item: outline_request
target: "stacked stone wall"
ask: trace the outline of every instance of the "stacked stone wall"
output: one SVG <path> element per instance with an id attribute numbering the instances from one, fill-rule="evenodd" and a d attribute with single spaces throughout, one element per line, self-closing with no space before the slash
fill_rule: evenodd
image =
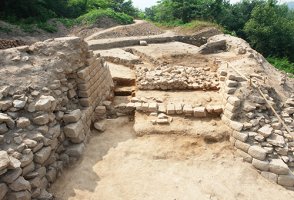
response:
<path id="1" fill-rule="evenodd" d="M 80 38 L 59 38 L 19 49 L 5 50 L 0 54 L 5 56 L 18 53 L 21 58 L 10 67 L 18 66 L 20 68 L 29 64 L 23 62 L 23 57 L 29 57 L 25 60 L 39 60 L 42 67 L 38 68 L 39 72 L 32 66 L 31 71 L 32 75 L 27 74 L 27 80 L 21 78 L 21 73 L 15 82 L 21 81 L 22 85 L 18 85 L 1 82 L 0 101 L 0 199 L 52 199 L 53 197 L 46 189 L 55 181 L 65 168 L 71 165 L 79 159 L 83 153 L 87 141 L 91 131 L 90 127 L 96 117 L 95 108 L 111 95 L 113 84 L 108 67 L 104 63 L 103 59 L 94 56 L 85 43 Z M 39 73 L 39 79 L 35 81 L 33 73 Z M 40 78 L 46 73 L 46 79 Z"/>

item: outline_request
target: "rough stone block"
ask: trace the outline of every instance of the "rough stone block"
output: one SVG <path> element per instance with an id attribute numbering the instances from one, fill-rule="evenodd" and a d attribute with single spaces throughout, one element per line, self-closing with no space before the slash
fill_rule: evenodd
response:
<path id="1" fill-rule="evenodd" d="M 22 191 L 18 192 L 13 192 L 9 193 L 8 198 L 8 200 L 31 200 L 31 193 L 28 191 Z"/>
<path id="2" fill-rule="evenodd" d="M 228 99 L 228 103 L 229 103 L 235 107 L 239 107 L 241 102 L 239 98 L 234 96 L 230 96 Z"/>
<path id="3" fill-rule="evenodd" d="M 167 106 L 167 113 L 168 115 L 172 115 L 175 114 L 175 105 L 171 103 L 170 102 Z"/>
<path id="4" fill-rule="evenodd" d="M 8 155 L 6 151 L 0 151 L 0 170 L 6 169 L 9 165 L 10 161 Z"/>
<path id="5" fill-rule="evenodd" d="M 206 114 L 206 108 L 204 107 L 195 107 L 194 110 L 194 117 L 200 118 L 205 117 L 206 117 L 207 112 Z"/>
<path id="6" fill-rule="evenodd" d="M 81 119 L 79 122 L 70 124 L 65 126 L 64 128 L 64 132 L 66 136 L 66 137 L 71 138 L 76 138 L 81 134 L 83 133 L 83 125 Z"/>
<path id="7" fill-rule="evenodd" d="M 52 150 L 50 146 L 46 147 L 45 147 L 40 150 L 39 151 L 35 153 L 34 157 L 34 161 L 37 163 L 42 164 L 48 159 L 51 153 L 51 149 Z"/>
<path id="8" fill-rule="evenodd" d="M 0 183 L 0 198 L 1 200 L 4 199 L 4 198 L 8 191 L 8 188 L 6 184 L 4 183 Z"/>
<path id="9" fill-rule="evenodd" d="M 148 112 L 157 112 L 157 103 L 149 103 Z"/>
<path id="10" fill-rule="evenodd" d="M 248 137 L 248 133 L 245 132 L 233 131 L 233 136 L 234 138 L 243 142 L 247 142 L 246 141 Z"/>
<path id="11" fill-rule="evenodd" d="M 266 150 L 261 147 L 257 146 L 251 146 L 248 150 L 248 155 L 249 153 L 252 157 L 262 161 L 265 160 L 266 156 Z"/>
<path id="12" fill-rule="evenodd" d="M 63 121 L 67 124 L 68 123 L 74 123 L 79 121 L 82 115 L 82 113 L 80 109 L 76 109 L 78 110 L 74 110 L 69 113 L 64 115 L 63 117 Z"/>
<path id="13" fill-rule="evenodd" d="M 185 116 L 193 116 L 193 113 L 194 111 L 191 105 L 186 105 L 188 104 L 184 105 L 183 110 L 183 114 L 184 112 Z"/>
<path id="14" fill-rule="evenodd" d="M 273 129 L 270 125 L 266 125 L 264 126 L 258 130 L 258 134 L 259 133 L 263 136 L 267 138 L 268 137 L 272 134 Z"/>
<path id="15" fill-rule="evenodd" d="M 38 125 L 44 125 L 48 123 L 49 123 L 49 115 L 48 114 L 45 114 L 38 116 L 33 119 L 33 122 Z"/>
<path id="16" fill-rule="evenodd" d="M 14 191 L 19 192 L 17 191 L 28 190 L 30 191 L 31 190 L 31 186 L 29 181 L 26 180 L 21 176 L 17 178 L 14 182 L 9 185 L 9 188 Z"/>
<path id="17" fill-rule="evenodd" d="M 52 111 L 54 110 L 56 105 L 55 102 L 55 98 L 51 96 L 46 96 L 42 95 L 38 101 L 37 101 L 35 105 L 35 109 L 38 111 Z"/>
<path id="18" fill-rule="evenodd" d="M 269 162 L 267 161 L 261 161 L 253 158 L 252 163 L 253 166 L 258 169 L 262 171 L 268 171 L 269 169 Z"/>
<path id="19" fill-rule="evenodd" d="M 291 173 L 290 173 L 286 175 L 279 175 L 278 178 L 278 184 L 283 186 L 292 187 L 294 186 L 294 175 Z"/>
<path id="20" fill-rule="evenodd" d="M 241 140 L 236 140 L 235 144 L 233 145 L 237 146 L 235 147 L 245 152 L 248 152 L 248 150 L 250 146 L 249 144 L 239 141 Z"/>
<path id="21" fill-rule="evenodd" d="M 183 105 L 179 103 L 176 103 L 175 106 L 175 110 L 176 114 L 180 115 L 183 114 Z"/>
<path id="22" fill-rule="evenodd" d="M 71 157 L 77 157 L 77 158 L 81 157 L 84 151 L 85 147 L 85 146 L 82 142 L 81 144 L 77 144 L 69 146 L 66 150 L 65 153 Z"/>
<path id="23" fill-rule="evenodd" d="M 270 171 L 276 174 L 281 175 L 287 175 L 289 173 L 289 169 L 287 165 L 280 159 L 272 159 L 270 163 Z"/>
<path id="24" fill-rule="evenodd" d="M 272 182 L 277 183 L 278 179 L 278 175 L 275 174 L 270 172 L 262 171 L 261 173 L 261 177 L 262 176 Z"/>
<path id="25" fill-rule="evenodd" d="M 229 124 L 232 129 L 240 132 L 242 130 L 244 125 L 240 122 L 230 120 Z"/>
<path id="26" fill-rule="evenodd" d="M 238 149 L 237 152 L 238 155 L 242 157 L 245 162 L 251 163 L 253 158 L 251 157 L 253 156 L 251 156 L 247 153 L 243 151 Z"/>

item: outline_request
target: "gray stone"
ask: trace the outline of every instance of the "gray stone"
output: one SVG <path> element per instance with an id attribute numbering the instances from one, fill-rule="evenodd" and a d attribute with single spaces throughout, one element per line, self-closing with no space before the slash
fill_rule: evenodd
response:
<path id="1" fill-rule="evenodd" d="M 242 130 L 244 125 L 240 122 L 230 120 L 229 124 L 232 129 L 240 132 Z"/>
<path id="2" fill-rule="evenodd" d="M 262 176 L 272 182 L 277 183 L 278 179 L 278 175 L 275 174 L 270 172 L 262 171 L 261 173 L 261 177 Z"/>
<path id="3" fill-rule="evenodd" d="M 77 157 L 77 158 L 81 156 L 82 156 L 83 152 L 84 152 L 85 146 L 82 142 L 81 144 L 77 144 L 69 146 L 66 151 L 65 153 L 69 155 L 71 157 Z"/>
<path id="4" fill-rule="evenodd" d="M 258 169 L 262 171 L 268 171 L 269 169 L 269 162 L 267 161 L 261 161 L 253 158 L 252 163 L 253 166 Z"/>
<path id="5" fill-rule="evenodd" d="M 36 152 L 34 156 L 34 160 L 36 163 L 43 164 L 49 157 L 51 153 L 51 147 L 49 146 L 47 147 L 45 147 L 40 150 L 41 151 Z"/>
<path id="6" fill-rule="evenodd" d="M 106 114 L 107 109 L 106 108 L 105 106 L 97 106 L 95 109 L 95 113 L 99 115 L 103 115 Z"/>
<path id="7" fill-rule="evenodd" d="M 8 155 L 6 151 L 0 151 L 0 170 L 6 169 L 9 165 L 10 161 Z"/>
<path id="8" fill-rule="evenodd" d="M 4 183 L 0 183 L 0 200 L 4 199 L 4 198 L 8 191 L 8 188 L 6 184 Z"/>
<path id="9" fill-rule="evenodd" d="M 272 134 L 268 139 L 267 137 L 267 142 L 270 144 L 275 145 L 273 146 L 283 147 L 285 146 L 285 142 L 284 137 L 276 134 Z"/>
<path id="10" fill-rule="evenodd" d="M 49 115 L 48 114 L 45 114 L 38 116 L 33 119 L 33 122 L 38 125 L 44 125 L 48 123 L 49 123 Z"/>
<path id="11" fill-rule="evenodd" d="M 45 190 L 46 189 L 42 189 L 40 195 L 38 197 L 39 200 L 49 200 L 53 199 L 53 195 Z"/>
<path id="12" fill-rule="evenodd" d="M 37 146 L 38 143 L 34 140 L 29 139 L 25 139 L 24 141 L 23 139 L 23 142 L 26 146 L 30 148 L 35 148 L 33 147 Z"/>
<path id="13" fill-rule="evenodd" d="M 47 173 L 46 176 L 47 180 L 51 183 L 52 183 L 56 180 L 57 174 L 57 170 L 54 168 L 50 168 Z"/>
<path id="14" fill-rule="evenodd" d="M 38 101 L 37 101 L 35 105 L 35 109 L 38 111 L 52 111 L 56 108 L 54 106 L 55 98 L 51 96 L 46 96 L 42 95 Z"/>
<path id="15" fill-rule="evenodd" d="M 248 150 L 250 146 L 249 144 L 242 142 L 238 140 L 236 140 L 234 144 L 236 147 L 236 148 L 240 149 L 245 152 L 248 152 Z"/>
<path id="16" fill-rule="evenodd" d="M 235 107 L 241 106 L 240 105 L 241 102 L 239 98 L 234 96 L 230 96 L 228 99 L 228 103 L 229 103 Z"/>
<path id="17" fill-rule="evenodd" d="M 21 167 L 24 167 L 30 164 L 33 160 L 34 155 L 32 154 L 34 153 L 30 152 L 26 154 L 23 154 L 22 158 L 20 159 L 21 165 Z"/>
<path id="18" fill-rule="evenodd" d="M 17 121 L 17 127 L 20 128 L 25 128 L 29 126 L 31 124 L 29 119 L 24 117 L 20 117 Z"/>
<path id="19" fill-rule="evenodd" d="M 69 123 L 74 123 L 79 121 L 82 115 L 82 113 L 80 109 L 76 109 L 78 110 L 75 110 L 69 113 L 70 114 L 66 114 L 63 116 L 63 120 L 66 124 Z"/>
<path id="20" fill-rule="evenodd" d="M 279 175 L 278 178 L 278 184 L 283 186 L 292 187 L 294 186 L 294 175 L 291 173 L 290 173 L 286 175 Z"/>
<path id="21" fill-rule="evenodd" d="M 13 102 L 13 106 L 18 109 L 21 109 L 25 107 L 26 103 L 26 101 L 20 100 L 14 100 Z"/>
<path id="22" fill-rule="evenodd" d="M 30 183 L 32 188 L 39 188 L 41 184 L 41 178 L 38 176 L 34 177 L 34 178 L 29 180 Z"/>
<path id="23" fill-rule="evenodd" d="M 24 167 L 23 167 L 22 171 L 22 175 L 24 176 L 33 171 L 34 171 L 35 167 L 35 166 L 34 162 L 31 162 L 30 164 Z"/>
<path id="24" fill-rule="evenodd" d="M 245 162 L 251 163 L 253 158 L 251 157 L 253 156 L 251 156 L 247 153 L 243 151 L 238 149 L 237 152 L 238 155 L 242 157 Z"/>
<path id="25" fill-rule="evenodd" d="M 8 200 L 31 200 L 31 196 L 30 192 L 26 191 L 22 191 L 20 192 L 13 192 L 9 193 L 8 198 Z"/>
<path id="26" fill-rule="evenodd" d="M 71 138 L 77 138 L 81 133 L 82 135 L 84 131 L 83 130 L 83 126 L 82 121 L 78 121 L 80 122 L 70 124 L 65 126 L 64 128 L 64 132 L 66 136 L 66 137 Z"/>
<path id="27" fill-rule="evenodd" d="M 20 167 L 21 165 L 21 163 L 18 159 L 11 156 L 10 155 L 9 160 L 10 158 L 9 169 L 15 169 Z"/>
<path id="28" fill-rule="evenodd" d="M 9 109 L 12 105 L 12 101 L 8 100 L 3 100 L 5 101 L 0 101 L 0 110 L 5 111 Z"/>
<path id="29" fill-rule="evenodd" d="M 15 127 L 15 123 L 13 119 L 6 114 L 2 113 L 0 113 L 0 123 L 4 122 L 4 124 L 5 122 L 7 126 L 11 129 L 13 129 Z"/>
<path id="30" fill-rule="evenodd" d="M 272 134 L 273 128 L 269 125 L 264 125 L 263 127 L 258 130 L 258 134 L 259 133 L 266 138 L 270 136 Z"/>
<path id="31" fill-rule="evenodd" d="M 21 168 L 17 168 L 17 169 L 10 170 L 4 174 L 1 178 L 2 181 L 9 184 L 14 182 L 22 173 L 22 169 Z"/>
<path id="32" fill-rule="evenodd" d="M 243 142 L 247 142 L 246 141 L 248 138 L 248 133 L 245 132 L 233 131 L 233 136 L 234 138 Z"/>
<path id="33" fill-rule="evenodd" d="M 30 192 L 31 188 L 30 182 L 29 182 L 26 180 L 21 176 L 17 178 L 14 182 L 9 185 L 9 188 L 14 191 L 18 192 L 19 191 L 25 190 L 29 190 Z"/>
<path id="34" fill-rule="evenodd" d="M 258 159 L 259 160 L 263 160 L 261 161 L 265 160 L 266 156 L 266 150 L 261 147 L 257 146 L 251 146 L 248 150 L 248 154 L 249 154 L 254 158 Z"/>
<path id="35" fill-rule="evenodd" d="M 272 159 L 270 163 L 270 171 L 276 174 L 281 175 L 287 175 L 289 173 L 289 169 L 287 165 L 280 159 Z"/>
<path id="36" fill-rule="evenodd" d="M 4 123 L 0 124 L 0 134 L 3 134 L 9 131 L 9 130 L 6 125 L 7 124 Z"/>
<path id="37" fill-rule="evenodd" d="M 94 123 L 94 125 L 95 129 L 101 132 L 104 132 L 106 130 L 105 121 L 104 119 L 103 121 L 101 121 Z"/>

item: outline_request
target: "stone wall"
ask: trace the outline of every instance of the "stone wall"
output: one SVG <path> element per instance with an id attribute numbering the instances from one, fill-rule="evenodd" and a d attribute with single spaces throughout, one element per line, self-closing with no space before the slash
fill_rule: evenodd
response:
<path id="1" fill-rule="evenodd" d="M 221 94 L 223 95 L 223 100 L 224 112 L 222 115 L 222 119 L 226 124 L 232 128 L 232 133 L 229 141 L 236 147 L 238 153 L 245 161 L 250 163 L 260 172 L 262 176 L 288 189 L 294 190 L 294 177 L 293 172 L 289 169 L 294 166 L 294 145 L 292 136 L 294 128 L 294 96 L 290 97 L 285 103 L 281 103 L 279 96 L 271 86 L 265 83 L 265 79 L 260 76 L 248 76 L 248 81 L 239 71 L 241 67 L 237 69 L 230 63 L 221 63 L 219 69 Z M 288 131 L 271 109 L 271 106 L 275 109 L 288 128 Z M 247 55 L 252 58 L 258 57 L 253 51 Z M 260 58 L 257 63 L 261 64 L 263 62 Z M 243 48 L 242 54 L 246 52 L 246 48 Z"/>
<path id="2" fill-rule="evenodd" d="M 78 38 L 59 38 L 37 43 L 31 46 L 17 48 L 0 51 L 0 61 L 3 67 L 0 71 L 1 78 L 0 89 L 0 199 L 52 199 L 52 194 L 48 193 L 47 189 L 62 172 L 64 168 L 71 165 L 81 157 L 90 132 L 90 126 L 96 117 L 95 108 L 112 95 L 113 84 L 108 67 L 101 58 L 93 55 L 85 42 Z"/>

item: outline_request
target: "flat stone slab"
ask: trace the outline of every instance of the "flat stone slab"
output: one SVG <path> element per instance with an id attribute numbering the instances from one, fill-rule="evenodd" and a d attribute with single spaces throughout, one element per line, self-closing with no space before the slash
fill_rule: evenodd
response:
<path id="1" fill-rule="evenodd" d="M 123 86 L 130 86 L 135 85 L 136 78 L 135 73 L 133 70 L 125 66 L 111 63 L 107 62 L 107 64 L 109 67 L 111 75 L 114 81 L 116 81 L 118 85 Z"/>
<path id="2" fill-rule="evenodd" d="M 113 48 L 115 49 L 105 50 L 100 50 L 94 51 L 94 54 L 100 54 L 105 60 L 109 61 L 113 61 L 117 60 L 119 62 L 123 62 L 132 64 L 136 64 L 140 62 L 140 58 L 137 56 L 128 52 L 123 50 L 124 49 L 117 48 Z"/>

